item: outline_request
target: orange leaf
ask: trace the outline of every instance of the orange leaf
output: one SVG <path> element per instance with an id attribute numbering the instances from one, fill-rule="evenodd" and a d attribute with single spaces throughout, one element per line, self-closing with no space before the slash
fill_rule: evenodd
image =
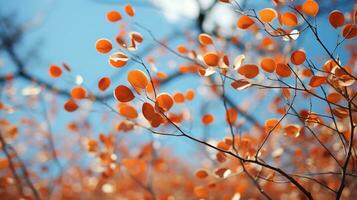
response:
<path id="1" fill-rule="evenodd" d="M 61 76 L 62 74 L 62 70 L 59 66 L 55 65 L 50 65 L 49 70 L 49 75 L 53 78 L 57 78 Z"/>
<path id="2" fill-rule="evenodd" d="M 77 87 L 72 88 L 71 92 L 71 96 L 75 99 L 82 99 L 86 98 L 87 94 L 87 93 L 86 89 L 80 86 L 75 86 Z"/>
<path id="3" fill-rule="evenodd" d="M 318 87 L 323 84 L 326 83 L 327 77 L 323 76 L 313 76 L 310 81 L 309 85 L 312 87 Z"/>
<path id="4" fill-rule="evenodd" d="M 313 0 L 306 0 L 304 4 L 302 6 L 302 11 L 306 14 L 312 16 L 316 16 L 319 10 L 319 6 L 317 2 Z"/>
<path id="5" fill-rule="evenodd" d="M 192 101 L 195 95 L 195 92 L 192 90 L 188 90 L 185 95 L 185 99 L 189 100 L 187 101 Z"/>
<path id="6" fill-rule="evenodd" d="M 143 72 L 140 70 L 133 70 L 128 73 L 128 77 L 127 78 L 129 82 L 140 95 L 140 89 L 145 89 L 147 87 L 148 83 L 148 79 L 144 72 Z"/>
<path id="7" fill-rule="evenodd" d="M 330 23 L 335 29 L 344 25 L 345 18 L 343 13 L 342 12 L 338 10 L 336 10 L 332 11 L 329 15 L 329 21 Z"/>
<path id="8" fill-rule="evenodd" d="M 215 170 L 214 173 L 218 178 L 226 178 L 231 174 L 231 170 L 227 168 L 219 168 Z"/>
<path id="9" fill-rule="evenodd" d="M 174 103 L 173 99 L 172 99 L 171 95 L 170 95 L 166 93 L 161 93 L 163 94 L 158 95 L 156 99 L 155 106 L 163 112 L 166 112 L 170 110 Z"/>
<path id="10" fill-rule="evenodd" d="M 231 83 L 231 85 L 234 89 L 238 90 L 242 90 L 247 88 L 251 86 L 251 84 L 248 80 L 240 79 L 242 80 L 237 80 Z"/>
<path id="11" fill-rule="evenodd" d="M 291 95 L 290 92 L 291 91 L 287 88 L 283 88 L 282 90 L 282 94 L 283 94 L 285 98 L 289 99 Z"/>
<path id="12" fill-rule="evenodd" d="M 241 29 L 246 29 L 250 27 L 250 26 L 254 24 L 254 22 L 250 17 L 246 16 L 241 16 L 237 22 L 237 27 Z"/>
<path id="13" fill-rule="evenodd" d="M 285 134 L 289 136 L 298 137 L 300 134 L 300 129 L 301 129 L 298 125 L 292 124 L 288 124 L 290 125 L 285 126 L 284 130 Z"/>
<path id="14" fill-rule="evenodd" d="M 200 170 L 198 170 L 195 174 L 197 178 L 202 179 L 206 178 L 208 175 L 207 171 L 202 169 Z"/>
<path id="15" fill-rule="evenodd" d="M 127 64 L 128 58 L 129 57 L 125 54 L 121 52 L 117 52 L 112 54 L 109 56 L 109 62 L 113 67 L 118 68 L 122 67 Z"/>
<path id="16" fill-rule="evenodd" d="M 272 21 L 277 17 L 277 13 L 274 9 L 270 8 L 265 8 L 261 10 L 260 9 L 259 13 L 258 13 L 261 20 L 262 21 L 266 23 L 270 23 Z"/>
<path id="17" fill-rule="evenodd" d="M 357 26 L 353 24 L 348 24 L 346 25 L 345 25 L 342 31 L 343 38 L 344 36 L 347 39 L 351 39 L 357 36 Z"/>
<path id="18" fill-rule="evenodd" d="M 205 64 L 209 66 L 217 66 L 219 62 L 219 58 L 217 54 L 213 52 L 208 52 L 210 53 L 206 53 L 203 58 Z"/>
<path id="19" fill-rule="evenodd" d="M 111 22 L 116 22 L 122 19 L 122 17 L 120 13 L 114 10 L 110 11 L 109 11 L 106 16 L 108 21 Z"/>
<path id="20" fill-rule="evenodd" d="M 270 119 L 269 119 L 265 121 L 265 131 L 268 132 L 272 131 L 273 129 L 276 130 L 280 128 L 279 120 L 274 118 Z"/>
<path id="21" fill-rule="evenodd" d="M 155 128 L 160 126 L 160 124 L 165 122 L 166 119 L 161 115 L 159 113 L 155 113 L 153 118 L 150 122 L 151 126 Z"/>
<path id="22" fill-rule="evenodd" d="M 272 73 L 275 71 L 276 65 L 275 61 L 273 59 L 269 58 L 264 58 L 262 59 L 260 64 L 262 69 L 267 72 Z"/>
<path id="23" fill-rule="evenodd" d="M 111 79 L 108 77 L 103 77 L 99 80 L 98 84 L 98 88 L 102 91 L 105 91 L 111 84 Z"/>
<path id="24" fill-rule="evenodd" d="M 154 118 L 156 113 L 153 106 L 149 103 L 145 102 L 144 104 L 143 102 L 142 108 L 142 112 L 144 116 L 148 121 L 152 121 Z"/>
<path id="25" fill-rule="evenodd" d="M 328 101 L 334 103 L 338 103 L 342 98 L 342 96 L 340 94 L 336 93 L 332 93 L 328 95 L 327 98 Z"/>
<path id="26" fill-rule="evenodd" d="M 203 33 L 201 33 L 198 38 L 200 43 L 203 45 L 208 45 L 213 44 L 213 40 L 210 35 Z"/>
<path id="27" fill-rule="evenodd" d="M 9 167 L 9 163 L 8 159 L 3 158 L 1 159 L 0 160 L 0 170 L 1 170 L 5 169 Z"/>
<path id="28" fill-rule="evenodd" d="M 303 69 L 302 74 L 303 76 L 308 77 L 312 76 L 313 75 L 311 70 L 309 69 Z"/>
<path id="29" fill-rule="evenodd" d="M 290 57 L 291 62 L 295 65 L 299 65 L 305 62 L 306 58 L 306 55 L 304 51 L 302 50 L 298 50 L 294 51 L 291 55 L 291 59 Z"/>
<path id="30" fill-rule="evenodd" d="M 234 108 L 231 108 L 227 109 L 226 115 L 226 119 L 227 123 L 233 124 L 237 120 L 238 114 L 237 110 Z"/>
<path id="31" fill-rule="evenodd" d="M 298 20 L 296 15 L 294 13 L 290 12 L 286 12 L 284 13 L 280 16 L 281 24 L 283 25 L 292 26 L 296 26 L 298 24 Z"/>
<path id="32" fill-rule="evenodd" d="M 127 102 L 132 101 L 135 97 L 131 90 L 126 86 L 124 85 L 120 85 L 116 87 L 114 91 L 114 96 L 116 99 L 117 100 L 121 102 Z"/>
<path id="33" fill-rule="evenodd" d="M 128 50 L 136 50 L 137 48 L 137 44 L 141 44 L 143 41 L 143 37 L 140 33 L 136 32 L 130 32 L 129 35 L 131 40 L 131 44 L 128 48 Z"/>
<path id="34" fill-rule="evenodd" d="M 135 108 L 129 105 L 123 104 L 125 105 L 121 105 L 119 109 L 119 113 L 125 117 L 130 119 L 134 119 L 138 117 L 138 114 Z"/>
<path id="35" fill-rule="evenodd" d="M 185 97 L 182 93 L 178 92 L 176 93 L 175 93 L 173 97 L 175 102 L 178 103 L 183 103 L 185 101 Z"/>
<path id="36" fill-rule="evenodd" d="M 87 148 L 89 152 L 93 152 L 97 151 L 98 145 L 97 141 L 93 139 L 89 139 L 87 142 Z"/>
<path id="37" fill-rule="evenodd" d="M 100 53 L 104 53 L 103 54 L 107 53 L 112 50 L 112 45 L 111 41 L 107 40 L 109 39 L 102 38 L 102 39 L 97 40 L 95 46 L 96 46 L 96 50 Z"/>
<path id="38" fill-rule="evenodd" d="M 276 72 L 280 77 L 284 77 L 285 78 L 290 76 L 292 72 L 291 73 L 291 69 L 290 69 L 287 64 L 279 63 L 278 63 L 276 68 Z"/>
<path id="39" fill-rule="evenodd" d="M 128 5 L 125 5 L 124 9 L 128 16 L 129 15 L 131 17 L 133 17 L 135 15 L 135 11 L 131 4 L 126 4 Z"/>
<path id="40" fill-rule="evenodd" d="M 73 112 L 78 109 L 78 105 L 76 103 L 73 99 L 69 99 L 64 105 L 64 109 L 68 112 Z"/>
<path id="41" fill-rule="evenodd" d="M 221 141 L 217 143 L 217 148 L 222 149 L 220 150 L 228 151 L 231 147 L 232 146 L 228 144 L 224 141 Z"/>
<path id="42" fill-rule="evenodd" d="M 247 64 L 242 66 L 238 69 L 238 73 L 244 76 L 249 79 L 255 78 L 259 73 L 259 69 L 256 65 L 252 64 Z"/>
<path id="43" fill-rule="evenodd" d="M 188 49 L 184 46 L 183 45 L 179 45 L 178 47 L 177 45 L 177 51 L 182 54 L 187 54 L 188 53 Z"/>
<path id="44" fill-rule="evenodd" d="M 222 58 L 220 65 L 220 68 L 229 68 L 229 63 L 230 65 L 229 59 L 227 55 L 224 55 Z"/>
<path id="45" fill-rule="evenodd" d="M 225 162 L 226 161 L 226 157 L 224 153 L 220 152 L 219 151 L 216 155 L 216 160 L 221 163 Z"/>
<path id="46" fill-rule="evenodd" d="M 209 114 L 206 114 L 202 116 L 201 120 L 204 125 L 208 125 L 214 122 L 214 118 L 213 115 Z"/>

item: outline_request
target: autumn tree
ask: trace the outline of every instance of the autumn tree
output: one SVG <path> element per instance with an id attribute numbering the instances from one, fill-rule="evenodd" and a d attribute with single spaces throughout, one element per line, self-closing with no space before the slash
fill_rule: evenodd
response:
<path id="1" fill-rule="evenodd" d="M 64 60 L 60 63 L 52 62 L 46 64 L 46 78 L 30 72 L 26 59 L 17 51 L 29 26 L 19 26 L 9 17 L 2 17 L 1 54 L 15 70 L 3 74 L 1 78 L 0 125 L 0 145 L 2 149 L 0 164 L 0 195 L 5 199 L 186 199 L 351 199 L 356 197 L 357 158 L 356 147 L 357 106 L 356 67 L 357 7 L 353 1 L 283 0 L 259 1 L 235 0 L 203 1 L 180 1 L 174 10 L 196 8 L 194 17 L 179 12 L 179 17 L 191 21 L 188 27 L 175 27 L 172 33 L 162 37 L 156 25 L 148 26 L 142 19 L 140 10 L 153 9 L 162 14 L 172 14 L 173 10 L 167 9 L 168 1 L 130 1 L 126 2 L 94 1 L 98 6 L 104 4 L 111 7 L 101 16 L 95 16 L 114 27 L 111 37 L 98 30 L 103 36 L 92 42 L 92 48 L 100 57 L 104 66 L 93 69 L 79 68 L 100 74 L 94 81 L 77 73 L 78 68 Z M 102 75 L 102 67 L 110 68 L 116 72 Z"/>

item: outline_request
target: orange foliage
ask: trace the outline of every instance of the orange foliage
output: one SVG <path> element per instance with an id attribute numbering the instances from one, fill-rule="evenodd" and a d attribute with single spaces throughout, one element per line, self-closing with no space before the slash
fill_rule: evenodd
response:
<path id="1" fill-rule="evenodd" d="M 133 17 L 138 14 L 130 3 L 121 7 L 125 16 L 113 9 L 105 14 L 106 21 L 116 29 L 111 38 L 100 38 L 95 43 L 96 51 L 104 56 L 103 63 L 113 67 L 114 74 L 100 75 L 99 79 L 85 79 L 67 64 L 46 66 L 45 73 L 56 80 L 43 80 L 25 70 L 27 63 L 22 63 L 22 56 L 13 57 L 17 51 L 9 39 L 5 38 L 0 51 L 6 51 L 11 58 L 17 70 L 0 77 L 2 95 L 0 103 L 0 145 L 2 152 L 0 156 L 0 199 L 143 199 L 147 200 L 192 199 L 218 199 L 223 200 L 258 199 L 353 199 L 356 195 L 356 167 L 357 81 L 356 25 L 357 11 L 356 6 L 333 11 L 334 1 L 324 1 L 308 0 L 300 1 L 274 0 L 264 3 L 265 8 L 247 8 L 256 4 L 241 5 L 241 1 L 220 0 L 223 6 L 236 14 L 236 18 L 227 30 L 215 19 L 216 1 L 207 10 L 200 7 L 197 19 L 193 23 L 197 28 L 174 32 L 181 40 L 173 42 L 172 38 L 155 38 L 157 33 Z M 332 27 L 320 26 L 321 20 L 328 21 Z M 333 38 L 333 42 L 320 37 L 323 33 Z M 24 83 L 16 84 L 19 77 L 25 79 Z M 57 82 L 70 84 L 64 88 Z M 153 46 L 147 45 L 147 41 L 154 42 Z M 93 82 L 98 91 L 92 90 Z M 124 79 L 116 79 L 118 73 Z M 310 45 L 316 43 L 312 51 Z"/>

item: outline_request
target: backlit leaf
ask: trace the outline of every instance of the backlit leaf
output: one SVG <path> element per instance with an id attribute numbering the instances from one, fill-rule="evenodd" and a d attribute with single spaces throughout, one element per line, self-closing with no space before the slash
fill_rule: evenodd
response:
<path id="1" fill-rule="evenodd" d="M 294 13 L 290 12 L 286 12 L 284 13 L 280 16 L 280 20 L 282 25 L 292 26 L 296 26 L 298 24 L 298 20 L 296 15 Z"/>
<path id="2" fill-rule="evenodd" d="M 337 10 L 332 11 L 329 15 L 329 21 L 330 23 L 335 29 L 344 25 L 345 19 L 344 15 L 341 11 Z"/>
<path id="3" fill-rule="evenodd" d="M 116 99 L 117 100 L 121 102 L 127 102 L 132 101 L 135 97 L 131 90 L 126 86 L 124 85 L 120 85 L 116 87 L 114 91 L 114 96 Z"/>
<path id="4" fill-rule="evenodd" d="M 64 105 L 64 109 L 68 112 L 73 112 L 78 109 L 78 105 L 77 104 L 73 99 L 69 99 Z"/>
<path id="5" fill-rule="evenodd" d="M 132 38 L 135 42 L 140 43 L 142 43 L 144 39 L 143 38 L 142 34 L 138 32 L 130 32 L 129 34 L 130 38 Z"/>
<path id="6" fill-rule="evenodd" d="M 202 116 L 201 121 L 204 125 L 208 125 L 214 122 L 214 118 L 212 114 L 206 114 Z"/>
<path id="7" fill-rule="evenodd" d="M 135 11 L 131 4 L 128 4 L 124 6 L 124 9 L 128 16 L 133 17 L 135 15 Z"/>
<path id="8" fill-rule="evenodd" d="M 326 83 L 327 77 L 323 76 L 313 76 L 310 81 L 309 85 L 312 87 L 319 87 L 321 85 Z"/>
<path id="9" fill-rule="evenodd" d="M 173 99 L 170 94 L 165 93 L 161 93 L 163 94 L 158 95 L 156 99 L 155 106 L 163 112 L 166 112 L 170 110 L 174 103 Z"/>
<path id="10" fill-rule="evenodd" d="M 138 117 L 138 114 L 135 108 L 129 105 L 125 104 L 124 104 L 119 107 L 119 113 L 125 117 L 130 119 L 134 119 Z"/>
<path id="11" fill-rule="evenodd" d="M 226 115 L 226 119 L 227 123 L 234 124 L 237 119 L 238 115 L 238 113 L 236 109 L 234 108 L 230 108 L 228 109 L 227 110 Z"/>
<path id="12" fill-rule="evenodd" d="M 208 176 L 208 172 L 206 170 L 200 169 L 202 170 L 198 170 L 195 174 L 197 178 L 202 179 L 206 178 Z"/>
<path id="13" fill-rule="evenodd" d="M 87 90 L 84 88 L 80 86 L 75 86 L 77 87 L 73 87 L 71 91 L 71 96 L 75 99 L 82 99 L 86 98 L 87 94 Z"/>
<path id="14" fill-rule="evenodd" d="M 117 68 L 119 68 L 125 66 L 127 64 L 128 60 L 129 59 L 127 55 L 121 52 L 117 52 L 112 54 L 109 56 L 109 64 L 114 67 Z"/>
<path id="15" fill-rule="evenodd" d="M 195 94 L 194 90 L 188 90 L 185 95 L 185 99 L 189 101 L 192 101 L 195 96 Z"/>
<path id="16" fill-rule="evenodd" d="M 302 50 L 298 50 L 294 51 L 291 55 L 291 59 L 290 57 L 291 62 L 295 65 L 300 65 L 304 63 L 306 59 L 306 55 L 304 51 Z"/>
<path id="17" fill-rule="evenodd" d="M 175 103 L 183 103 L 185 101 L 185 97 L 184 94 L 183 94 L 179 92 L 178 92 L 173 95 L 173 96 Z"/>
<path id="18" fill-rule="evenodd" d="M 108 14 L 106 16 L 108 21 L 111 22 L 116 22 L 122 19 L 122 17 L 120 13 L 117 11 L 113 10 L 106 13 Z"/>
<path id="19" fill-rule="evenodd" d="M 306 0 L 302 6 L 302 11 L 306 14 L 312 16 L 316 16 L 319 10 L 319 6 L 317 2 L 314 0 Z"/>
<path id="20" fill-rule="evenodd" d="M 334 92 L 335 93 L 332 93 L 327 96 L 327 100 L 332 103 L 337 103 L 342 100 L 343 97 L 339 94 Z"/>
<path id="21" fill-rule="evenodd" d="M 227 178 L 232 172 L 230 169 L 226 168 L 219 168 L 215 170 L 214 173 L 218 178 Z"/>
<path id="22" fill-rule="evenodd" d="M 154 107 L 149 103 L 145 102 L 144 104 L 143 102 L 142 108 L 142 112 L 144 116 L 148 121 L 152 121 L 154 119 L 156 111 L 155 113 L 155 111 Z"/>
<path id="23" fill-rule="evenodd" d="M 279 76 L 284 78 L 289 77 L 292 73 L 292 72 L 288 65 L 283 63 L 278 63 L 276 68 L 276 72 Z"/>
<path id="24" fill-rule="evenodd" d="M 128 73 L 128 77 L 127 78 L 129 83 L 133 86 L 137 93 L 138 92 L 140 95 L 140 90 L 142 90 L 146 88 L 149 82 L 147 77 L 143 71 L 139 70 L 133 70 Z"/>
<path id="25" fill-rule="evenodd" d="M 182 54 L 187 54 L 188 53 L 188 49 L 184 46 L 183 45 L 179 45 L 178 47 L 177 45 L 177 51 Z"/>
<path id="26" fill-rule="evenodd" d="M 272 131 L 273 129 L 276 130 L 282 127 L 280 126 L 279 121 L 279 120 L 274 118 L 270 119 L 269 119 L 265 121 L 265 131 L 268 132 Z"/>
<path id="27" fill-rule="evenodd" d="M 301 130 L 300 126 L 299 126 L 295 124 L 289 124 L 285 126 L 284 129 L 285 134 L 289 136 L 298 137 L 300 134 L 300 128 Z"/>
<path id="28" fill-rule="evenodd" d="M 277 17 L 277 13 L 274 9 L 270 8 L 265 8 L 261 10 L 258 13 L 261 20 L 266 23 L 270 23 L 272 21 Z"/>
<path id="29" fill-rule="evenodd" d="M 98 84 L 98 88 L 102 91 L 105 91 L 111 84 L 111 79 L 108 77 L 103 77 L 99 80 Z"/>
<path id="30" fill-rule="evenodd" d="M 50 65 L 49 70 L 49 75 L 53 78 L 57 78 L 61 76 L 62 74 L 62 70 L 59 66 L 55 65 Z"/>
<path id="31" fill-rule="evenodd" d="M 249 79 L 255 78 L 259 73 L 259 69 L 256 65 L 252 64 L 247 64 L 242 66 L 238 69 L 238 73 L 244 76 Z"/>
<path id="32" fill-rule="evenodd" d="M 250 26 L 254 24 L 254 22 L 250 17 L 246 16 L 241 16 L 237 22 L 237 27 L 241 29 L 246 29 L 250 27 Z"/>
<path id="33" fill-rule="evenodd" d="M 265 71 L 271 73 L 273 73 L 275 71 L 276 65 L 275 61 L 273 59 L 269 58 L 263 58 L 260 63 L 261 68 Z"/>
<path id="34" fill-rule="evenodd" d="M 357 37 L 357 25 L 352 24 L 348 24 L 346 25 L 345 25 L 342 31 L 343 38 L 344 36 L 347 39 L 351 39 Z"/>
<path id="35" fill-rule="evenodd" d="M 239 90 L 243 90 L 251 86 L 251 84 L 248 80 L 240 79 L 242 80 L 237 80 L 232 82 L 231 85 L 234 89 Z"/>
<path id="36" fill-rule="evenodd" d="M 219 62 L 219 58 L 217 54 L 213 52 L 208 52 L 210 53 L 206 53 L 203 57 L 204 63 L 209 66 L 217 66 Z"/>
<path id="37" fill-rule="evenodd" d="M 203 45 L 209 45 L 213 44 L 213 40 L 210 35 L 203 33 L 201 33 L 198 38 L 200 43 Z"/>
<path id="38" fill-rule="evenodd" d="M 110 52 L 112 49 L 112 44 L 110 40 L 103 38 L 98 40 L 97 40 L 95 45 L 96 49 L 99 53 L 103 53 L 104 54 Z"/>

